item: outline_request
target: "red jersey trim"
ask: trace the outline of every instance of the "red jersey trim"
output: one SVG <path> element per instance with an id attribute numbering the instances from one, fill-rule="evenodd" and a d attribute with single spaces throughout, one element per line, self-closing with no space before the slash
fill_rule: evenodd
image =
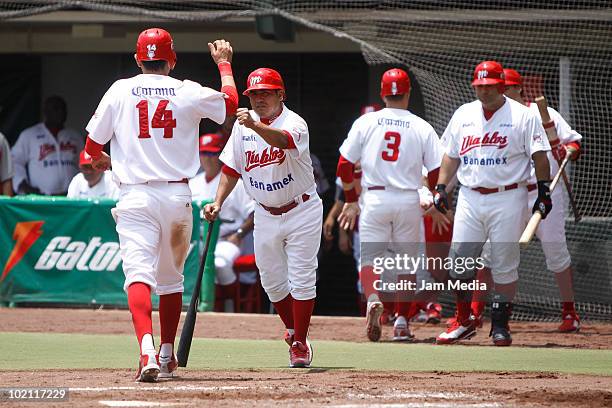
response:
<path id="1" fill-rule="evenodd" d="M 92 140 L 88 135 L 86 139 L 85 151 L 94 159 L 100 158 L 104 145 L 98 143 Z"/>
<path id="2" fill-rule="evenodd" d="M 237 178 L 241 178 L 241 174 L 232 168 L 224 164 L 222 168 L 222 172 L 227 175 L 231 177 Z"/>

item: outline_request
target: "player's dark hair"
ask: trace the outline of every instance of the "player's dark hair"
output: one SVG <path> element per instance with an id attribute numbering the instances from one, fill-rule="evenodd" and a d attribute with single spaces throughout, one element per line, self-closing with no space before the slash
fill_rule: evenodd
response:
<path id="1" fill-rule="evenodd" d="M 399 102 L 403 98 L 404 94 L 401 94 L 397 95 L 389 95 L 385 96 L 389 101 L 394 102 Z"/>
<path id="2" fill-rule="evenodd" d="M 168 63 L 164 60 L 157 60 L 153 61 L 141 61 L 144 68 L 148 71 L 158 72 L 162 72 L 165 68 L 165 67 Z"/>

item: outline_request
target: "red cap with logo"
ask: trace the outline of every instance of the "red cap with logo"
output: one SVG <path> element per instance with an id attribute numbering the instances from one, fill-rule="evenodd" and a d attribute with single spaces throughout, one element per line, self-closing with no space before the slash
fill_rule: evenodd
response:
<path id="1" fill-rule="evenodd" d="M 495 61 L 484 61 L 477 65 L 474 72 L 473 78 L 472 85 L 491 85 L 504 84 L 504 71 L 501 64 Z"/>
<path id="2" fill-rule="evenodd" d="M 503 70 L 505 79 L 505 85 L 507 86 L 518 85 L 522 85 L 523 81 L 521 76 L 516 70 L 508 68 L 504 68 Z"/>
<path id="3" fill-rule="evenodd" d="M 378 104 L 368 104 L 370 105 L 365 105 L 361 107 L 361 109 L 360 114 L 363 115 L 367 113 L 375 112 L 380 110 L 381 108 L 382 107 Z"/>
<path id="4" fill-rule="evenodd" d="M 408 93 L 410 90 L 410 80 L 408 75 L 406 71 L 398 68 L 394 68 L 387 71 L 382 75 L 381 82 L 381 98 L 391 95 L 400 95 Z"/>
<path id="5" fill-rule="evenodd" d="M 284 90 L 284 83 L 282 77 L 276 70 L 268 68 L 259 68 L 249 74 L 247 81 L 247 89 L 243 93 L 243 95 L 248 95 L 250 91 L 257 90 Z"/>
<path id="6" fill-rule="evenodd" d="M 138 61 L 150 61 L 163 60 L 167 61 L 171 69 L 173 69 L 176 63 L 176 54 L 174 50 L 172 37 L 166 30 L 159 28 L 152 28 L 142 31 L 138 38 L 136 46 L 136 55 Z"/>
<path id="7" fill-rule="evenodd" d="M 211 133 L 200 136 L 199 143 L 199 152 L 216 153 L 220 153 L 223 149 L 228 139 L 217 133 Z"/>
<path id="8" fill-rule="evenodd" d="M 91 165 L 92 163 L 92 159 L 90 155 L 85 152 L 87 151 L 83 150 L 80 152 L 79 159 L 79 166 L 87 165 Z"/>

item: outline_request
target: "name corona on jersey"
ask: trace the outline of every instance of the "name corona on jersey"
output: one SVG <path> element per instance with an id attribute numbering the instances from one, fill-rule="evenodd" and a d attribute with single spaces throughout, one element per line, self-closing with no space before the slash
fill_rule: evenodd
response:
<path id="1" fill-rule="evenodd" d="M 267 191 L 275 191 L 280 189 L 284 189 L 290 182 L 294 181 L 291 173 L 288 173 L 282 180 L 271 183 L 265 183 L 255 180 L 251 177 L 249 177 L 249 181 L 251 186 L 257 189 Z"/>
<path id="2" fill-rule="evenodd" d="M 140 86 L 132 88 L 132 95 L 137 96 L 176 96 L 175 92 L 175 88 L 161 88 L 143 87 Z"/>
<path id="3" fill-rule="evenodd" d="M 481 147 L 497 147 L 498 149 L 502 149 L 508 146 L 508 136 L 500 136 L 496 130 L 493 134 L 487 133 L 481 138 L 476 136 L 469 135 L 463 138 L 461 149 L 459 154 L 462 155 L 476 148 Z"/>
<path id="4" fill-rule="evenodd" d="M 410 128 L 410 122 L 405 121 L 400 119 L 380 118 L 378 120 L 378 125 L 380 126 L 384 125 L 388 126 L 392 126 L 406 128 Z"/>

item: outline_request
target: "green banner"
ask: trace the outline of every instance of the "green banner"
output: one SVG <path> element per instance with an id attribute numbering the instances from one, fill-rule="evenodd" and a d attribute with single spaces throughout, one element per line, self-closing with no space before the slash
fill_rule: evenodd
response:
<path id="1" fill-rule="evenodd" d="M 0 196 L 0 265 L 2 269 L 0 276 L 0 302 L 11 303 L 40 302 L 82 304 L 98 304 L 127 306 L 127 298 L 123 288 L 124 277 L 115 224 L 110 211 L 115 205 L 115 201 L 106 199 L 94 200 L 82 200 L 53 197 L 32 196 L 11 198 Z M 184 303 L 189 303 L 200 261 L 201 233 L 200 209 L 198 203 L 193 208 L 194 222 L 190 249 L 185 266 L 185 289 L 183 297 Z M 214 251 L 219 223 L 215 223 L 216 235 L 213 230 L 204 282 L 211 281 L 213 286 L 203 284 L 202 301 L 207 310 L 211 310 L 214 298 L 207 298 L 211 292 L 214 297 Z M 157 296 L 153 303 L 157 305 Z"/>

